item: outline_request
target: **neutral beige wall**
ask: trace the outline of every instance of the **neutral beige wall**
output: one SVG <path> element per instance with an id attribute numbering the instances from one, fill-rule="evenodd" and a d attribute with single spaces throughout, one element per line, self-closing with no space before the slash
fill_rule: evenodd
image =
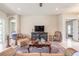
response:
<path id="1" fill-rule="evenodd" d="M 58 16 L 21 16 L 21 33 L 29 34 L 30 35 L 32 31 L 33 28 L 34 30 L 34 26 L 37 25 L 45 25 L 45 32 L 47 32 L 51 34 L 52 34 L 56 31 L 58 30 Z"/>

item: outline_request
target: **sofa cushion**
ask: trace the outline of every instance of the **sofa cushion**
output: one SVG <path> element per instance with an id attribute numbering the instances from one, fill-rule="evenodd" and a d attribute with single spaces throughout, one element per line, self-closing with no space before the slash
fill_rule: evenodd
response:
<path id="1" fill-rule="evenodd" d="M 59 51 L 59 49 L 58 48 L 53 46 L 51 52 L 52 53 L 58 53 Z"/>
<path id="2" fill-rule="evenodd" d="M 51 53 L 51 56 L 64 56 L 64 54 L 62 53 Z"/>
<path id="3" fill-rule="evenodd" d="M 26 38 L 22 39 L 19 39 L 17 42 L 17 43 L 20 47 L 25 46 L 30 42 L 30 39 Z"/>
<path id="4" fill-rule="evenodd" d="M 40 56 L 40 53 L 16 53 L 16 56 Z"/>
<path id="5" fill-rule="evenodd" d="M 52 53 L 41 53 L 41 56 L 64 56 L 64 54 Z"/>
<path id="6" fill-rule="evenodd" d="M 44 56 L 51 56 L 51 54 L 49 53 L 42 53 L 39 55 Z"/>

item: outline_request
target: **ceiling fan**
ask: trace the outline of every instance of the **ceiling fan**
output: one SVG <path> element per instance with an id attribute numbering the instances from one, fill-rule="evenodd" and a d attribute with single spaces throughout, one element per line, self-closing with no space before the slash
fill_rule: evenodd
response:
<path id="1" fill-rule="evenodd" d="M 43 3 L 39 3 L 39 6 L 42 7 L 43 7 Z"/>

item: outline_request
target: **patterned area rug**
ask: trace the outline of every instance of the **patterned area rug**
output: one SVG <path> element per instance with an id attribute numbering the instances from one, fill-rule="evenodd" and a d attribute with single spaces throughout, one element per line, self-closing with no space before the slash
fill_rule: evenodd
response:
<path id="1" fill-rule="evenodd" d="M 65 48 L 61 46 L 58 42 L 53 42 L 51 46 L 51 53 L 64 53 Z M 31 47 L 30 49 L 30 53 L 49 53 L 49 48 L 47 47 L 39 48 L 35 47 Z M 16 50 L 18 52 L 28 53 L 28 51 L 27 46 L 23 46 L 25 47 L 17 47 Z"/>

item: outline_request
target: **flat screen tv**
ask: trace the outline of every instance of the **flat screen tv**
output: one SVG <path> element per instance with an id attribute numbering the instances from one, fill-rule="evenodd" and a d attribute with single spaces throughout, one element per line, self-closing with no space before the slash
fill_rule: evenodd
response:
<path id="1" fill-rule="evenodd" d="M 35 32 L 44 32 L 44 26 L 35 26 Z"/>

